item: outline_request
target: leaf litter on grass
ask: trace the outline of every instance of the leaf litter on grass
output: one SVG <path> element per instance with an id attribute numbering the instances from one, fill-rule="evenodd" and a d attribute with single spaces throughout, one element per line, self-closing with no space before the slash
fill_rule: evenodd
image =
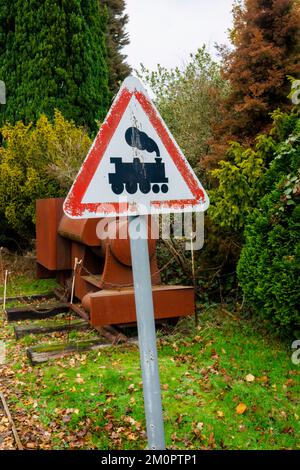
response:
<path id="1" fill-rule="evenodd" d="M 199 328 L 195 327 L 192 319 L 184 319 L 168 336 L 159 334 L 158 349 L 167 447 L 172 449 L 300 449 L 299 434 L 300 398 L 299 368 L 291 363 L 289 351 L 285 343 L 269 337 L 253 322 L 242 319 L 238 321 L 223 313 L 216 307 L 201 316 Z M 25 353 L 26 339 L 15 342 L 11 325 L 3 324 L 1 329 L 2 337 L 8 339 L 8 362 L 2 374 L 1 387 L 6 387 L 8 401 L 25 447 L 32 449 L 144 449 L 146 445 L 145 423 L 138 347 L 117 346 L 101 352 L 94 351 L 63 358 L 51 363 L 35 367 L 30 366 Z M 56 336 L 30 337 L 30 341 L 63 341 L 66 337 L 64 332 Z M 78 337 L 82 337 L 93 333 L 79 332 Z"/>

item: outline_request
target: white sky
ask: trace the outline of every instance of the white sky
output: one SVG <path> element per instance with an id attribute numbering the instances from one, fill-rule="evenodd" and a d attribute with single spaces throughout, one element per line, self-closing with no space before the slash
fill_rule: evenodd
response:
<path id="1" fill-rule="evenodd" d="M 123 49 L 128 56 L 128 63 L 134 68 L 139 68 L 140 62 L 153 71 L 158 63 L 168 68 L 182 65 L 188 60 L 190 52 L 194 52 L 205 43 L 214 58 L 217 58 L 214 48 L 214 43 L 228 43 L 227 31 L 232 22 L 231 11 L 233 0 L 126 0 L 129 21 L 127 28 L 130 39 L 130 45 Z"/>

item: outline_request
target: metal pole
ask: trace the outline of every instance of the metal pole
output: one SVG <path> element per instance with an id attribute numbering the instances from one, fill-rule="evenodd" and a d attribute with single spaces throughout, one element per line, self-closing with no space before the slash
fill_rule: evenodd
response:
<path id="1" fill-rule="evenodd" d="M 76 256 L 74 262 L 73 275 L 72 284 L 71 293 L 70 304 L 73 304 L 74 293 L 75 283 L 76 270 L 78 262 L 78 258 Z"/>
<path id="2" fill-rule="evenodd" d="M 5 270 L 4 287 L 3 305 L 3 310 L 5 313 L 6 309 L 6 300 L 7 288 L 7 284 L 8 270 Z"/>
<path id="3" fill-rule="evenodd" d="M 149 450 L 164 450 L 165 446 L 160 384 L 159 376 L 154 315 L 151 278 L 148 245 L 148 231 L 147 216 L 129 217 L 129 232 L 135 295 L 135 299 L 141 364 L 144 396 L 144 406 L 145 410 L 148 442 L 148 446 Z M 139 236 L 137 239 L 137 232 L 135 228 L 139 226 Z"/>

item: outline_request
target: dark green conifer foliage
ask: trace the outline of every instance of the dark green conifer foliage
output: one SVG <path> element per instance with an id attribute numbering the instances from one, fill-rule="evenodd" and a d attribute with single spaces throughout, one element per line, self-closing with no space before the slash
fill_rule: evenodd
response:
<path id="1" fill-rule="evenodd" d="M 14 32 L 15 26 L 14 13 L 16 6 L 17 0 L 0 0 L 0 79 L 4 81 L 6 86 L 6 91 L 9 95 L 10 90 L 14 90 L 16 87 L 17 77 L 14 44 Z M 3 106 L 0 106 L 1 122 L 5 119 L 7 105 Z"/>
<path id="2" fill-rule="evenodd" d="M 108 107 L 108 71 L 106 61 L 106 55 L 104 19 L 104 7 L 101 12 L 98 0 L 0 0 L 0 77 L 7 85 L 7 105 L 5 111 L 1 110 L 1 121 L 8 120 L 13 123 L 21 119 L 26 123 L 36 120 L 42 112 L 52 118 L 54 109 L 58 108 L 67 119 L 72 119 L 78 124 L 86 125 L 93 131 L 97 129 L 96 120 L 104 117 Z"/>
<path id="3" fill-rule="evenodd" d="M 128 15 L 124 13 L 125 7 L 125 0 L 100 0 L 100 4 L 106 6 L 108 18 L 107 25 L 107 48 L 108 56 L 109 78 L 109 87 L 112 94 L 115 94 L 118 90 L 121 82 L 130 74 L 131 70 L 130 66 L 126 62 L 126 56 L 122 52 L 123 47 L 130 43 L 129 42 L 128 33 L 125 32 L 125 27 L 128 21 Z"/>

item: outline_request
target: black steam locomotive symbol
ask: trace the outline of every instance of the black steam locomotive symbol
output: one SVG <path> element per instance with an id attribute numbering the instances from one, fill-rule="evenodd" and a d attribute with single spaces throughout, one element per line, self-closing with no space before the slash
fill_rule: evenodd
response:
<path id="1" fill-rule="evenodd" d="M 168 179 L 165 174 L 165 165 L 160 157 L 159 149 L 155 141 L 148 137 L 146 133 L 140 131 L 134 127 L 129 127 L 125 133 L 125 141 L 131 146 L 143 150 L 156 153 L 155 163 L 141 162 L 139 158 L 133 158 L 133 162 L 123 162 L 121 157 L 111 157 L 109 162 L 115 165 L 115 173 L 108 173 L 109 183 L 114 193 L 118 195 L 122 194 L 125 186 L 126 191 L 130 194 L 135 194 L 138 189 L 145 194 L 149 193 L 151 190 L 155 193 L 163 192 L 168 193 Z"/>

